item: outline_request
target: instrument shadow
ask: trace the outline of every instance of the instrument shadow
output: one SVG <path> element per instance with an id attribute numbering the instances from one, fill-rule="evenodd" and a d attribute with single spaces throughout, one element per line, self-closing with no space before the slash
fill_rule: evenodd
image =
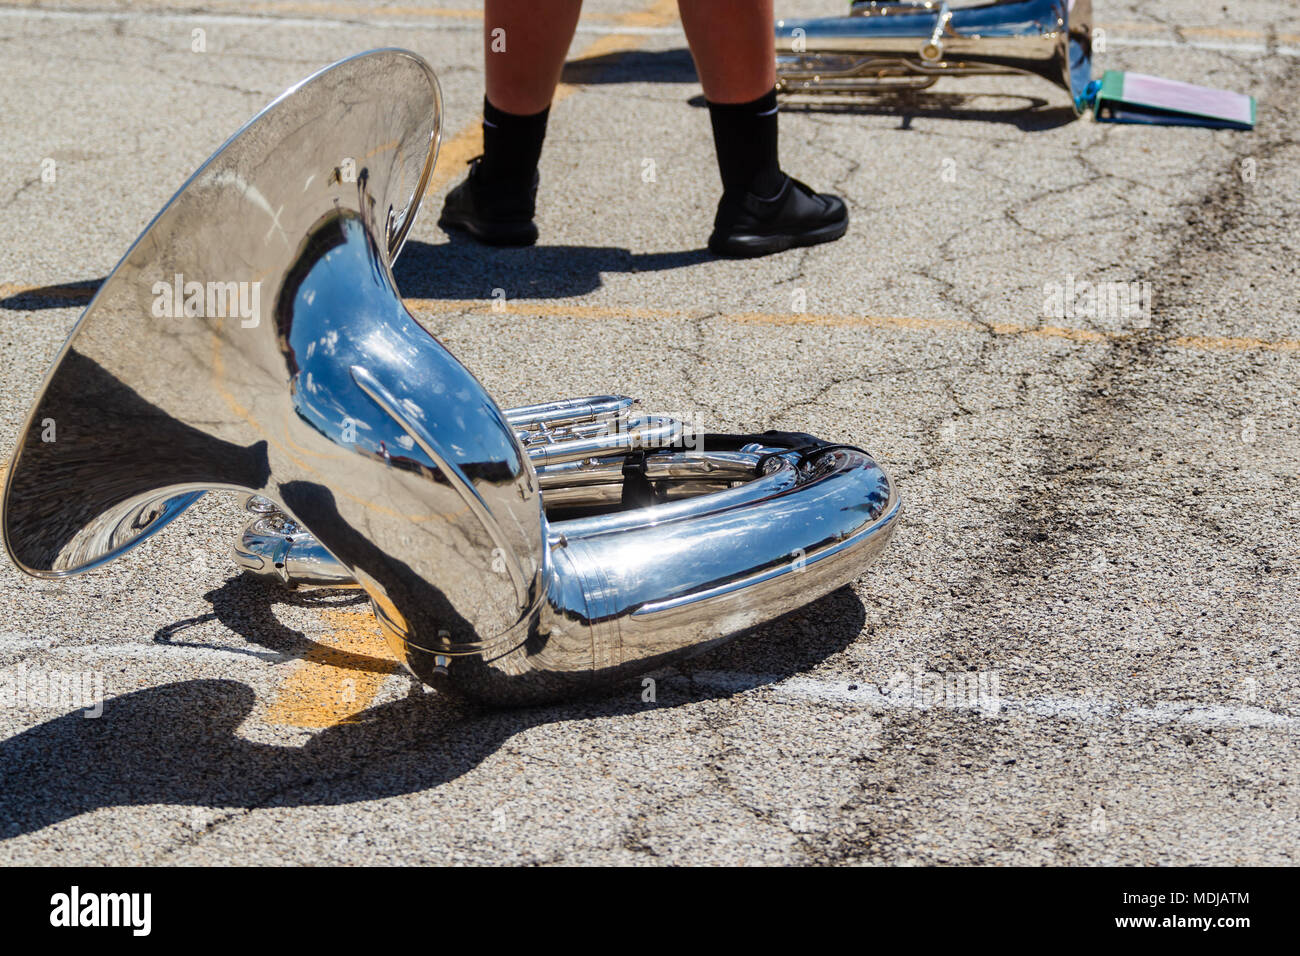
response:
<path id="1" fill-rule="evenodd" d="M 656 701 L 644 702 L 641 677 L 610 687 L 602 696 L 515 710 L 490 709 L 420 690 L 400 700 L 376 706 L 316 734 L 302 747 L 256 743 L 237 733 L 257 705 L 253 689 L 231 679 L 184 680 L 108 698 L 98 719 L 87 719 L 79 709 L 0 742 L 0 839 L 12 839 L 101 808 L 152 805 L 197 807 L 211 811 L 193 837 L 220 823 L 222 811 L 340 805 L 428 791 L 468 773 L 520 732 L 549 723 L 628 715 L 722 698 L 793 675 L 842 650 L 860 636 L 865 616 L 863 605 L 851 587 L 844 587 L 805 607 L 756 628 L 723 647 L 698 657 L 691 668 L 735 672 L 740 681 L 728 693 L 690 683 L 689 670 L 657 679 Z"/>
<path id="2" fill-rule="evenodd" d="M 304 658 L 323 647 L 302 632 L 284 625 L 273 611 L 277 605 L 310 609 L 316 611 L 354 607 L 368 609 L 370 599 L 357 588 L 316 588 L 290 589 L 252 574 L 245 573 L 229 579 L 221 586 L 202 595 L 212 606 L 212 612 L 177 621 L 158 629 L 152 638 L 156 644 L 225 653 L 245 654 L 275 663 L 281 663 Z M 186 630 L 215 620 L 248 643 L 247 647 L 214 646 L 210 643 L 184 640 L 180 637 Z M 390 672 L 396 665 L 391 661 L 330 649 L 331 663 L 361 671 Z"/>
<path id="3" fill-rule="evenodd" d="M 1048 100 L 1035 96 L 989 93 L 971 94 L 911 91 L 801 100 L 793 96 L 781 101 L 780 108 L 783 113 L 845 114 L 864 116 L 899 116 L 903 121 L 898 128 L 906 130 L 913 118 L 919 118 L 1007 124 L 1023 132 L 1041 132 L 1059 128 L 1077 121 L 1078 117 L 1069 105 L 1050 106 Z M 1006 108 L 992 108 L 975 105 L 989 99 L 1010 101 Z"/>

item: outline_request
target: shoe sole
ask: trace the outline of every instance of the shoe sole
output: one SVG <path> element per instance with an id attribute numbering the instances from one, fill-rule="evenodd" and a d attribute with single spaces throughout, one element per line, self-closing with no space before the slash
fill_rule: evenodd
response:
<path id="1" fill-rule="evenodd" d="M 468 221 L 442 216 L 437 224 L 446 231 L 453 231 L 467 235 L 483 244 L 498 247 L 521 247 L 534 245 L 539 237 L 536 225 L 531 222 L 517 226 L 508 226 L 494 227 L 492 231 L 487 231 Z"/>
<path id="2" fill-rule="evenodd" d="M 842 219 L 806 233 L 796 234 L 781 234 L 764 236 L 752 235 L 731 236 L 723 240 L 710 239 L 709 249 L 716 254 L 730 258 L 755 258 L 787 250 L 791 248 L 810 246 L 836 240 L 844 235 L 848 226 L 848 216 Z"/>

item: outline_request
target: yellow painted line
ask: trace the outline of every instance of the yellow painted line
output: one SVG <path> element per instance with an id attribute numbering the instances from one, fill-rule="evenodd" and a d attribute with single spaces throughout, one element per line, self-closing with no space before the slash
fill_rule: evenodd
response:
<path id="1" fill-rule="evenodd" d="M 439 152 L 437 165 L 431 176 L 425 196 L 429 197 L 439 192 L 454 179 L 458 179 L 464 174 L 466 164 L 483 151 L 481 115 L 477 116 L 454 136 L 444 141 Z M 631 27 L 666 26 L 676 20 L 676 0 L 655 0 L 647 8 L 619 15 L 614 21 L 616 26 Z M 578 58 L 592 58 L 635 49 L 645 43 L 646 35 L 614 32 L 600 36 L 581 51 Z M 566 99 L 581 87 L 561 82 L 556 91 L 552 107 Z"/>
<path id="2" fill-rule="evenodd" d="M 1096 343 L 1127 340 L 1136 336 L 1134 332 L 1114 332 L 1055 326 L 1028 326 L 999 322 L 983 324 L 966 320 L 897 316 L 749 312 L 737 313 L 712 313 L 694 310 L 591 306 L 570 303 L 520 302 L 489 302 L 485 300 L 457 300 L 407 298 L 402 301 L 411 312 L 430 314 L 504 315 L 595 320 L 628 319 L 695 321 L 704 319 L 726 323 L 903 329 L 920 331 L 991 332 L 1001 335 Z M 1195 351 L 1251 351 L 1300 352 L 1300 340 L 1196 335 L 1162 338 L 1169 345 Z M 89 299 L 94 290 L 54 286 L 40 286 L 0 285 L 0 298 L 35 293 L 42 296 Z"/>
<path id="3" fill-rule="evenodd" d="M 375 619 L 369 610 L 349 611 L 331 609 L 321 612 L 330 633 L 318 641 L 306 656 L 292 665 L 266 715 L 268 723 L 298 727 L 321 728 L 349 722 L 355 715 L 368 707 L 390 676 L 398 672 L 400 666 L 393 661 Z"/>
<path id="4" fill-rule="evenodd" d="M 733 323 L 898 329 L 921 331 L 991 332 L 1001 335 L 1095 343 L 1123 341 L 1137 337 L 1134 332 L 1114 332 L 1053 326 L 1023 326 L 1010 323 L 978 323 L 966 320 L 896 316 L 849 315 L 798 313 L 709 313 L 701 311 L 589 306 L 532 302 L 489 303 L 482 300 L 445 300 L 411 298 L 403 300 L 409 310 L 433 314 L 508 315 L 530 317 L 547 317 L 595 320 L 628 319 L 711 321 Z M 1300 339 L 1272 340 L 1248 337 L 1179 336 L 1160 340 L 1177 347 L 1201 351 L 1261 351 L 1291 352 L 1300 351 Z"/>
<path id="5" fill-rule="evenodd" d="M 1266 42 L 1269 37 L 1268 33 L 1259 29 L 1184 26 L 1177 28 L 1176 32 L 1188 38 L 1231 39 L 1245 39 Z M 1094 23 L 1094 28 L 1120 33 L 1141 33 L 1154 34 L 1175 32 L 1174 28 L 1166 24 L 1136 22 Z M 1279 43 L 1300 43 L 1300 34 L 1279 34 L 1276 38 Z"/>
<path id="6" fill-rule="evenodd" d="M 1180 336 L 1170 340 L 1171 344 L 1180 347 L 1195 350 L 1235 350 L 1244 351 L 1257 350 L 1287 352 L 1300 351 L 1300 341 L 1292 340 L 1265 340 L 1247 337 Z"/>

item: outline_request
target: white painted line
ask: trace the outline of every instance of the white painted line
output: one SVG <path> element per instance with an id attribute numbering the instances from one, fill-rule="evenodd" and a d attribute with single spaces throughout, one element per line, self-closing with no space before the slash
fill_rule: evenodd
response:
<path id="1" fill-rule="evenodd" d="M 399 29 L 444 32 L 481 32 L 483 23 L 477 18 L 435 18 L 416 20 L 363 17 L 354 18 L 283 16 L 274 14 L 258 15 L 206 12 L 182 13 L 152 10 L 128 12 L 112 11 L 36 9 L 0 7 L 0 18 L 60 20 L 107 22 L 152 22 L 198 24 L 216 24 L 263 27 L 272 26 L 301 27 Z M 655 27 L 609 24 L 593 24 L 580 22 L 577 28 L 578 33 L 608 35 L 681 35 L 680 27 Z"/>
<path id="2" fill-rule="evenodd" d="M 698 671 L 689 675 L 669 674 L 659 679 L 671 685 L 701 687 L 729 694 L 771 695 L 781 700 L 888 711 L 953 710 L 995 720 L 1018 715 L 1083 722 L 1116 721 L 1161 725 L 1176 724 L 1227 730 L 1265 728 L 1300 734 L 1300 718 L 1255 707 L 1186 702 L 1167 702 L 1148 707 L 1122 707 L 1115 701 L 1091 698 L 1011 697 L 1000 695 L 987 707 L 976 706 L 956 708 L 938 704 L 918 703 L 906 695 L 892 696 L 873 684 L 726 671 Z M 91 645 L 57 644 L 52 638 L 32 639 L 0 634 L 0 652 L 40 652 L 38 656 L 13 665 L 0 665 L 0 672 L 19 666 L 40 671 L 40 661 L 50 658 L 87 661 L 142 660 L 157 663 L 179 660 L 212 663 L 214 654 L 220 654 L 223 666 L 235 661 L 260 668 L 298 658 L 272 651 L 220 647 L 196 647 L 159 644 Z"/>
<path id="3" fill-rule="evenodd" d="M 1201 41 L 1197 40 L 1181 41 L 1171 38 L 1152 38 L 1113 36 L 1107 35 L 1107 43 L 1113 43 L 1119 46 L 1179 49 L 1192 49 L 1216 52 L 1265 54 L 1269 53 L 1268 45 L 1261 43 L 1247 43 L 1223 41 Z M 1271 51 L 1278 55 L 1293 57 L 1300 55 L 1300 48 L 1285 46 L 1280 46 Z"/>
<path id="4" fill-rule="evenodd" d="M 299 657 L 253 646 L 243 648 L 214 645 L 201 647 L 160 643 L 102 644 L 76 644 L 60 643 L 54 638 L 25 638 L 0 635 L 0 653 L 21 653 L 38 655 L 24 659 L 21 663 L 32 666 L 34 661 L 51 657 L 61 659 L 76 659 L 89 661 L 142 660 L 163 663 L 175 659 L 214 662 L 214 655 L 220 655 L 223 665 L 234 660 L 245 663 L 255 663 L 259 666 L 290 661 Z M 0 671 L 17 665 L 0 664 Z"/>
<path id="5" fill-rule="evenodd" d="M 257 15 L 209 12 L 183 13 L 154 10 L 134 12 L 0 7 L 0 18 L 90 21 L 99 22 L 152 22 L 248 26 L 321 27 L 335 29 L 355 29 L 360 28 L 418 30 L 441 32 L 479 32 L 483 26 L 478 18 L 437 18 L 410 20 L 366 16 L 359 9 L 357 18 L 285 16 L 273 14 Z M 1106 42 L 1121 46 L 1169 49 L 1188 49 L 1219 52 L 1300 57 L 1300 47 L 1280 46 L 1270 51 L 1266 44 L 1245 42 L 1181 40 L 1171 37 L 1137 37 L 1107 32 Z M 578 33 L 607 35 L 682 36 L 681 26 L 643 26 L 590 23 L 580 21 L 577 28 Z"/>
<path id="6" fill-rule="evenodd" d="M 1158 724 L 1181 724 L 1222 729 L 1269 728 L 1295 733 L 1300 732 L 1300 718 L 1255 707 L 1186 702 L 1161 703 L 1150 707 L 1123 707 L 1114 701 L 1086 698 L 1014 697 L 998 696 L 996 708 L 966 707 L 959 710 L 994 720 L 1015 714 L 1075 721 L 1103 720 Z M 846 705 L 893 711 L 958 709 L 937 705 L 919 704 L 906 696 L 892 697 L 873 684 L 822 680 L 813 678 L 717 671 L 699 671 L 688 676 L 676 675 L 665 678 L 669 684 L 694 685 L 729 693 L 769 693 L 779 698 L 838 706 Z"/>
<path id="7" fill-rule="evenodd" d="M 358 27 L 358 22 L 332 19 L 209 13 L 182 14 L 158 11 L 143 11 L 127 12 L 30 9 L 2 7 L 0 11 L 0 18 L 69 21 L 116 22 L 153 22 L 199 24 L 220 24 L 264 27 L 269 26 L 308 27 L 312 26 L 339 27 Z M 466 29 L 458 25 L 452 25 L 449 29 Z M 416 27 L 421 24 L 405 24 L 409 27 Z M 473 29 L 482 29 L 478 24 Z"/>

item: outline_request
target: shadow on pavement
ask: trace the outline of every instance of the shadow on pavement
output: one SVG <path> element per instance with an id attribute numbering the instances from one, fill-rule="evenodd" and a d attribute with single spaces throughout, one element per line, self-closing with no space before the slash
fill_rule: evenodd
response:
<path id="1" fill-rule="evenodd" d="M 435 244 L 412 240 L 407 243 L 393 271 L 403 297 L 456 300 L 475 299 L 490 300 L 494 289 L 503 288 L 510 299 L 540 299 L 579 296 L 600 288 L 603 273 L 655 272 L 691 266 L 715 258 L 706 249 L 656 253 L 633 253 L 625 248 L 590 246 L 544 245 L 521 248 L 491 248 L 453 234 L 449 243 Z"/>
<path id="2" fill-rule="evenodd" d="M 1075 113 L 1069 106 L 1049 106 L 1047 100 L 1038 96 L 1001 94 L 984 89 L 974 94 L 921 91 L 901 91 L 806 100 L 791 97 L 782 100 L 781 110 L 788 113 L 805 112 L 902 116 L 904 129 L 916 117 L 984 122 L 1007 123 L 1027 132 L 1052 129 L 1076 121 Z M 566 62 L 562 77 L 564 82 L 579 85 L 601 85 L 627 83 L 698 84 L 698 77 L 688 48 L 656 51 L 636 50 L 615 52 Z M 977 101 L 999 100 L 1008 102 L 1004 109 L 970 105 Z M 688 101 L 692 106 L 703 107 L 706 103 L 702 95 L 694 95 Z"/>
<path id="3" fill-rule="evenodd" d="M 274 663 L 301 658 L 318 645 L 300 632 L 282 624 L 272 609 L 276 604 L 322 610 L 360 606 L 364 611 L 370 600 L 360 589 L 290 589 L 260 579 L 250 574 L 231 578 L 223 586 L 204 595 L 213 608 L 212 612 L 175 622 L 160 629 L 154 634 L 154 642 L 162 645 L 212 650 L 211 642 L 191 642 L 183 639 L 184 632 L 214 619 L 249 643 L 242 647 L 221 647 L 223 651 L 247 655 Z M 331 661 L 342 654 L 351 669 L 388 673 L 394 670 L 394 662 L 340 651 L 331 651 Z"/>
<path id="4" fill-rule="evenodd" d="M 623 247 L 547 245 L 519 248 L 491 248 L 452 233 L 448 242 L 435 244 L 409 239 L 393 269 L 400 294 L 405 297 L 453 300 L 490 300 L 494 289 L 503 288 L 510 299 L 564 298 L 582 295 L 601 288 L 603 273 L 657 272 L 694 265 L 717 258 L 703 248 L 662 253 L 634 253 Z M 27 311 L 86 306 L 104 280 L 100 278 L 31 289 L 0 298 L 0 308 Z M 436 215 L 436 210 L 425 209 L 424 215 Z"/>
<path id="5" fill-rule="evenodd" d="M 903 93 L 875 95 L 858 99 L 811 101 L 787 100 L 780 105 L 783 113 L 805 112 L 825 114 L 844 113 L 860 115 L 895 116 L 900 118 L 899 130 L 907 130 L 915 118 L 987 122 L 1011 125 L 1024 132 L 1039 132 L 1061 127 L 1078 120 L 1070 106 L 1051 106 L 1046 99 L 1020 95 L 981 93 L 969 95 L 954 93 Z M 970 106 L 974 101 L 986 101 L 992 99 L 1010 101 L 1010 105 L 1002 109 Z M 697 105 L 705 105 L 701 97 Z"/>
<path id="6" fill-rule="evenodd" d="M 18 291 L 0 298 L 0 308 L 18 311 L 34 311 L 48 309 L 76 307 L 85 308 L 108 276 L 57 284 Z"/>
<path id="7" fill-rule="evenodd" d="M 691 684 L 688 679 L 661 683 L 657 703 L 642 703 L 639 681 L 628 682 L 601 696 L 530 709 L 494 710 L 424 692 L 368 709 L 346 722 L 319 732 L 301 747 L 254 743 L 235 733 L 255 707 L 255 693 L 244 683 L 228 679 L 188 680 L 108 698 L 99 719 L 87 719 L 79 709 L 0 742 L 0 838 L 13 838 L 102 807 L 160 804 L 232 809 L 344 804 L 422 791 L 455 779 L 475 767 L 517 733 L 545 723 L 625 715 L 730 695 Z M 695 667 L 731 670 L 741 690 L 787 677 L 838 652 L 859 636 L 866 615 L 860 600 L 848 586 L 782 618 L 752 630 L 693 662 Z M 233 586 L 227 595 L 215 592 L 214 608 L 227 597 L 247 597 L 243 586 Z M 252 610 L 253 618 L 269 611 L 269 605 Z M 272 637 L 275 650 L 284 645 Z"/>
<path id="8" fill-rule="evenodd" d="M 598 85 L 624 83 L 671 83 L 698 84 L 698 75 L 689 49 L 683 48 L 656 51 L 638 50 L 615 52 L 568 61 L 563 68 L 562 81 L 573 85 Z"/>

